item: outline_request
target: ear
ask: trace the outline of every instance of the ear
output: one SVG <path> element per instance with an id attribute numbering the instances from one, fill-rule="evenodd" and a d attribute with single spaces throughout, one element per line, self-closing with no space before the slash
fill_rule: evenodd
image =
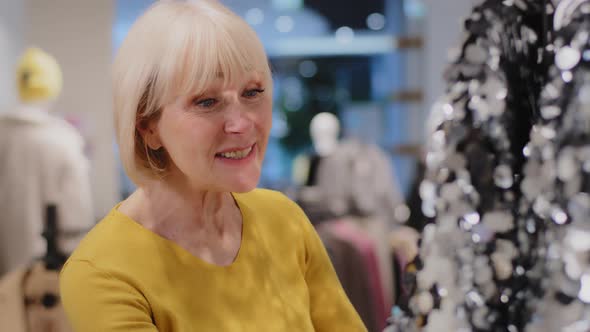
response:
<path id="1" fill-rule="evenodd" d="M 144 120 L 139 122 L 137 126 L 138 130 L 144 141 L 150 149 L 155 150 L 160 149 L 163 145 L 161 141 L 157 124 L 157 121 L 151 120 Z"/>

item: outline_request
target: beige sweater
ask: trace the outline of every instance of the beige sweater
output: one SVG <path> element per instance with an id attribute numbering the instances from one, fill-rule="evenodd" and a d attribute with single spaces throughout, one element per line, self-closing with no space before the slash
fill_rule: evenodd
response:
<path id="1" fill-rule="evenodd" d="M 0 276 L 20 266 L 27 265 L 35 258 L 43 256 L 45 249 L 45 241 L 41 235 L 44 227 L 46 205 L 52 203 L 57 206 L 58 224 L 61 234 L 58 238 L 58 243 L 63 251 L 71 252 L 84 234 L 71 237 L 65 236 L 66 233 L 77 233 L 89 229 L 94 223 L 92 210 L 88 168 L 88 162 L 83 153 L 83 141 L 81 135 L 69 123 L 40 110 L 30 109 L 22 109 L 16 112 L 0 115 L 0 212 Z"/>

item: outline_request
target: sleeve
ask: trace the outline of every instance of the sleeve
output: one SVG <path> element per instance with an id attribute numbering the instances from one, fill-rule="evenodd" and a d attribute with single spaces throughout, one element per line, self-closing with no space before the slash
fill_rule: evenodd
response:
<path id="1" fill-rule="evenodd" d="M 75 332 L 154 332 L 158 331 L 151 318 L 151 312 L 148 302 L 139 291 L 128 283 L 113 277 L 109 274 L 95 267 L 88 261 L 75 260 L 67 263 L 62 270 L 60 278 L 60 292 L 64 310 Z"/>
<path id="2" fill-rule="evenodd" d="M 367 331 L 360 317 L 352 305 L 343 289 L 330 260 L 327 252 L 316 231 L 304 213 L 298 208 L 300 212 L 303 223 L 306 253 L 305 262 L 305 279 L 309 290 L 311 318 L 316 331 L 321 332 L 329 332 L 333 331 L 346 332 L 354 332 Z"/>
<path id="3" fill-rule="evenodd" d="M 89 168 L 89 161 L 83 153 L 84 142 L 81 136 L 71 128 L 58 122 L 47 129 L 47 135 L 51 135 L 42 146 L 46 165 L 43 170 L 43 200 L 47 203 L 53 203 L 57 205 L 59 235 L 57 239 L 59 248 L 66 253 L 72 253 L 80 241 L 95 223 L 94 213 L 92 207 L 92 199 Z"/>
<path id="4" fill-rule="evenodd" d="M 59 247 L 70 254 L 77 246 L 79 242 L 83 237 L 95 223 L 92 205 L 92 201 L 89 168 L 89 163 L 83 153 L 81 146 L 76 148 L 72 147 L 65 151 L 61 167 L 58 178 L 58 187 L 59 195 L 57 201 L 61 235 L 59 239 Z"/>

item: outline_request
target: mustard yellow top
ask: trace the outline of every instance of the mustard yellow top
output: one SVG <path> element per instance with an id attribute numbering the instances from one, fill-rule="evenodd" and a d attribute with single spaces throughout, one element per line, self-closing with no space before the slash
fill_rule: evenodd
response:
<path id="1" fill-rule="evenodd" d="M 367 331 L 361 320 L 344 293 L 324 247 L 308 219 L 297 205 L 278 192 L 258 189 L 249 193 L 233 195 L 243 215 L 242 245 L 235 260 L 230 266 L 222 267 L 207 263 L 170 241 L 146 229 L 114 208 L 86 237 L 69 259 L 61 273 L 60 285 L 63 305 L 76 332 L 193 332 L 266 332 L 291 331 L 348 332 Z"/>

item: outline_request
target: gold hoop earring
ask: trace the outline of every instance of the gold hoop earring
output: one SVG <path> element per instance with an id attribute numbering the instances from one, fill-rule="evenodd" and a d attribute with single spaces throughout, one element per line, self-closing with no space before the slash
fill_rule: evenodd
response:
<path id="1" fill-rule="evenodd" d="M 151 169 L 155 171 L 157 173 L 162 173 L 166 170 L 165 169 L 164 165 L 159 165 L 157 164 L 162 164 L 162 161 L 158 159 L 161 156 L 156 155 L 156 154 L 158 150 L 163 149 L 163 147 L 159 148 L 161 149 L 156 150 L 151 149 L 145 141 L 144 143 L 144 147 L 146 155 L 147 161 Z M 155 162 L 154 159 L 158 161 L 160 162 Z"/>

